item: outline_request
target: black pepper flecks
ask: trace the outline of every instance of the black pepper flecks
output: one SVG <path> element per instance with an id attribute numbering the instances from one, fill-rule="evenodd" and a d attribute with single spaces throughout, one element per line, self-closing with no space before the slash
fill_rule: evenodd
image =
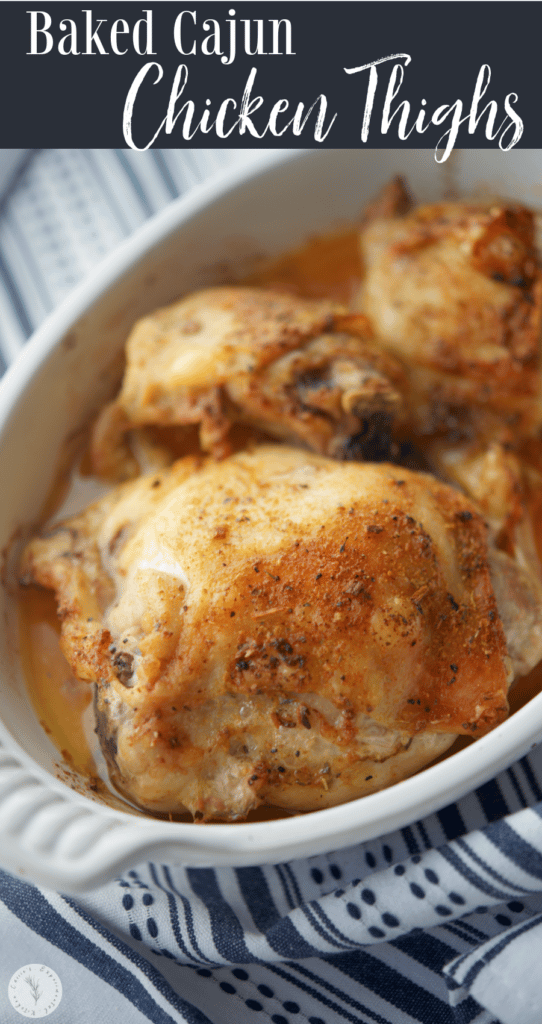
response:
<path id="1" fill-rule="evenodd" d="M 119 652 L 113 659 L 113 668 L 118 679 L 121 684 L 127 687 L 133 685 L 131 681 L 133 674 L 133 655 L 126 652 Z"/>

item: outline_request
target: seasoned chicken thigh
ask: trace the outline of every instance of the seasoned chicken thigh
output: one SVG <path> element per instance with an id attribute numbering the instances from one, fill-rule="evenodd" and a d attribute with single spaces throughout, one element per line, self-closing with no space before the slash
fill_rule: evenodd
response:
<path id="1" fill-rule="evenodd" d="M 62 623 L 62 646 L 76 676 L 96 683 L 97 728 L 117 786 L 138 805 L 155 813 L 189 810 L 197 817 L 236 820 L 263 802 L 298 811 L 333 805 L 389 785 L 414 772 L 449 747 L 457 734 L 480 735 L 507 716 L 507 687 L 516 671 L 526 671 L 542 652 L 541 615 L 537 594 L 530 594 L 535 613 L 529 621 L 513 622 L 513 646 L 530 652 L 514 666 L 494 589 L 506 576 L 505 590 L 519 578 L 513 560 L 493 551 L 483 519 L 468 498 L 430 476 L 387 465 L 339 462 L 284 446 L 265 446 L 218 461 L 186 457 L 167 470 L 119 486 L 84 512 L 67 520 L 27 545 L 23 578 L 56 591 Z"/>
<path id="2" fill-rule="evenodd" d="M 410 427 L 417 432 L 454 431 L 470 436 L 499 434 L 509 441 L 512 426 L 516 437 L 534 432 L 541 424 L 540 340 L 542 280 L 534 236 L 533 212 L 510 202 L 498 200 L 490 202 L 445 202 L 417 207 L 404 216 L 389 215 L 382 205 L 372 210 L 360 233 L 363 280 L 355 306 L 369 317 L 379 344 L 403 361 L 409 376 Z"/>
<path id="3" fill-rule="evenodd" d="M 137 474 L 138 464 L 125 439 L 129 429 L 145 425 L 200 424 L 200 445 L 220 459 L 230 452 L 228 433 L 233 422 L 247 423 L 282 439 L 296 440 L 321 453 L 340 457 L 383 458 L 388 452 L 391 420 L 400 414 L 400 389 L 404 389 L 404 375 L 397 361 L 372 345 L 366 318 L 350 314 L 330 301 L 305 300 L 281 293 L 248 288 L 222 287 L 199 292 L 138 322 L 127 342 L 125 375 L 118 398 L 103 411 L 95 427 L 92 443 L 92 461 L 99 475 L 120 478 Z"/>
<path id="4" fill-rule="evenodd" d="M 519 454 L 495 441 L 483 443 L 476 441 L 460 443 L 448 443 L 445 438 L 437 438 L 428 444 L 426 451 L 428 459 L 441 476 L 458 486 L 475 502 L 476 506 L 490 526 L 499 548 L 491 558 L 500 562 L 500 570 L 494 580 L 501 615 L 507 634 L 510 654 L 520 666 L 523 658 L 530 668 L 538 659 L 536 655 L 540 650 L 539 638 L 536 632 L 529 637 L 528 623 L 536 621 L 542 601 L 542 569 L 536 537 L 537 512 L 532 506 L 531 478 L 534 471 Z M 519 642 L 514 641 L 514 621 L 521 627 Z M 539 494 L 540 482 L 537 478 L 535 486 Z M 509 576 L 509 565 L 513 563 L 514 568 Z"/>

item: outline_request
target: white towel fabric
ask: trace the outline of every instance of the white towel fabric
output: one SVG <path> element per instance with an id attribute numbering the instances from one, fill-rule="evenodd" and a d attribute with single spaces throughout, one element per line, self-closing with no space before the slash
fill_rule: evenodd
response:
<path id="1" fill-rule="evenodd" d="M 76 900 L 33 887 L 0 871 L 0 1021 L 15 1021 L 17 1012 L 8 999 L 9 979 L 23 967 L 35 984 L 26 1001 L 32 1016 L 41 1016 L 45 995 L 32 965 L 41 964 L 59 975 L 63 997 L 54 1012 L 58 1024 L 111 1024 L 117 1020 L 161 1024 L 221 1024 L 234 1020 L 239 1024 L 339 1024 L 541 1024 L 542 1011 L 542 751 L 541 746 L 499 776 L 451 806 L 391 835 L 335 854 L 262 868 L 186 869 L 176 865 L 141 864 L 113 883 Z M 227 161 L 258 158 L 256 154 L 227 151 L 53 151 L 36 152 L 0 213 L 0 351 L 7 366 L 35 327 L 97 261 L 147 217 Z"/>

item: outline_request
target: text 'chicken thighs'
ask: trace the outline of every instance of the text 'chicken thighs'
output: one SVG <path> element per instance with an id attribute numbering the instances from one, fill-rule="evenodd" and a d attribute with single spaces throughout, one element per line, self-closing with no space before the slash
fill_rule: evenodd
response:
<path id="1" fill-rule="evenodd" d="M 96 682 L 98 727 L 117 786 L 142 808 L 160 812 L 191 811 L 196 817 L 236 819 L 263 802 L 297 810 L 328 806 L 382 788 L 414 772 L 447 748 L 457 734 L 481 735 L 507 716 L 506 694 L 513 670 L 490 575 L 501 571 L 488 546 L 488 529 L 472 504 L 459 493 L 429 476 L 388 465 L 341 463 L 282 446 L 262 446 L 218 462 L 186 457 L 168 470 L 121 485 L 82 514 L 65 521 L 26 547 L 23 578 L 56 590 L 62 622 L 62 646 L 76 676 Z"/>

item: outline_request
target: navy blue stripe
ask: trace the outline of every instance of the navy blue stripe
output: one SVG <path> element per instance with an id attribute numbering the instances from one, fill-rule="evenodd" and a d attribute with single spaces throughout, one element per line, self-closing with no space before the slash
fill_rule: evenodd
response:
<path id="1" fill-rule="evenodd" d="M 458 805 L 454 803 L 438 811 L 436 815 L 446 837 L 450 841 L 454 839 L 466 832 L 466 826 L 459 810 Z"/>
<path id="2" fill-rule="evenodd" d="M 187 189 L 193 186 L 194 182 L 188 180 L 185 170 L 186 165 L 191 165 L 194 178 L 197 183 L 202 181 L 202 173 L 196 160 L 193 151 L 189 148 L 183 150 L 184 165 L 182 168 L 186 183 L 186 187 Z M 203 177 L 208 177 L 208 173 L 203 175 Z"/>
<path id="3" fill-rule="evenodd" d="M 0 214 L 2 213 L 22 179 L 28 170 L 36 155 L 40 153 L 41 149 L 33 149 L 28 151 L 25 157 L 19 163 L 11 176 L 6 183 L 6 187 L 0 200 Z"/>
<path id="4" fill-rule="evenodd" d="M 145 216 L 150 217 L 155 211 L 144 188 L 140 179 L 136 173 L 133 165 L 127 158 L 124 152 L 120 149 L 115 149 L 115 155 L 132 186 L 136 197 Z"/>
<path id="5" fill-rule="evenodd" d="M 159 878 L 154 864 L 149 864 L 149 868 L 151 876 L 157 887 L 164 892 L 167 900 L 171 926 L 175 940 L 179 948 L 184 954 L 188 960 L 192 960 L 197 966 L 205 962 L 216 966 L 220 966 L 217 962 L 209 959 L 198 947 L 193 940 L 193 945 L 197 952 L 198 956 L 194 955 L 185 942 L 184 938 L 181 931 L 176 900 L 161 882 Z M 185 909 L 186 898 L 181 896 L 181 900 Z M 189 928 L 190 937 L 192 941 L 192 935 Z"/>
<path id="6" fill-rule="evenodd" d="M 297 931 L 290 918 L 284 917 L 267 932 L 265 937 L 270 947 L 278 953 L 281 959 L 287 960 L 320 956 L 320 950 L 311 944 Z"/>
<path id="7" fill-rule="evenodd" d="M 514 890 L 518 893 L 524 894 L 527 890 L 523 887 L 517 885 L 491 867 L 470 847 L 465 839 L 459 839 L 457 842 L 459 847 L 476 863 L 488 874 L 497 881 L 509 888 Z M 487 832 L 487 837 L 489 838 L 491 830 L 496 826 L 492 826 Z"/>
<path id="8" fill-rule="evenodd" d="M 431 970 L 439 973 L 446 964 L 457 955 L 457 951 L 434 936 L 421 931 L 417 931 L 393 940 L 389 944 L 399 949 L 402 953 Z"/>
<path id="9" fill-rule="evenodd" d="M 33 325 L 18 289 L 12 277 L 9 269 L 0 252 L 0 275 L 10 299 L 11 305 L 19 323 L 20 328 L 27 340 L 33 332 Z"/>
<path id="10" fill-rule="evenodd" d="M 522 807 L 524 808 L 528 805 L 516 775 L 512 767 L 507 770 L 507 774 L 511 782 L 517 797 Z"/>
<path id="11" fill-rule="evenodd" d="M 464 919 L 461 919 L 461 924 L 463 928 L 470 932 L 480 940 L 484 941 L 488 939 L 489 937 L 487 933 L 474 926 L 469 922 Z"/>
<path id="12" fill-rule="evenodd" d="M 176 902 L 173 896 L 167 892 L 155 875 L 152 864 L 150 867 L 151 873 L 156 884 L 165 894 L 167 900 L 171 926 L 174 938 L 179 948 L 188 960 L 190 960 L 199 965 L 199 961 L 188 948 L 181 933 Z"/>
<path id="13" fill-rule="evenodd" d="M 256 926 L 263 934 L 280 919 L 280 915 L 274 903 L 264 872 L 258 867 L 244 867 L 235 870 L 241 892 Z"/>
<path id="14" fill-rule="evenodd" d="M 469 996 L 458 1005 L 453 1008 L 454 1015 L 453 1020 L 454 1024 L 468 1024 L 480 1013 L 481 1007 L 476 1001 Z M 444 1024 L 449 1019 L 440 1013 L 435 1017 L 434 1024 Z M 383 1019 L 377 1014 L 365 1007 L 363 1007 L 364 1012 L 369 1015 L 375 1020 L 381 1021 Z M 340 995 L 340 991 L 322 980 L 319 982 L 328 989 L 330 989 Z M 296 964 L 288 965 L 305 974 L 310 974 L 306 969 Z M 449 1009 L 448 1004 L 443 1002 L 442 1005 L 447 1012 Z M 352 1006 L 359 1005 L 353 1000 L 349 1000 Z M 330 957 L 328 962 L 333 963 L 332 958 Z M 498 1021 L 491 1024 L 499 1024 Z"/>
<path id="15" fill-rule="evenodd" d="M 478 1018 L 482 1011 L 479 1003 L 474 1000 L 470 995 L 454 1007 L 455 1016 L 454 1017 L 454 1024 L 469 1024 L 474 1018 Z M 500 1024 L 500 1022 L 496 1021 L 492 1024 Z"/>
<path id="16" fill-rule="evenodd" d="M 510 893 L 499 890 L 489 884 L 478 875 L 466 864 L 459 858 L 455 851 L 448 847 L 444 846 L 439 851 L 443 858 L 449 862 L 456 871 L 469 881 L 469 883 L 487 895 L 500 901 L 507 901 L 510 897 Z M 458 843 L 463 842 L 458 839 Z"/>
<path id="17" fill-rule="evenodd" d="M 292 888 L 298 905 L 302 904 L 304 901 L 295 876 L 289 864 L 285 862 L 282 866 L 290 882 Z"/>
<path id="18" fill-rule="evenodd" d="M 5 220 L 10 226 L 18 246 L 25 265 L 25 270 L 30 278 L 37 292 L 46 311 L 50 312 L 53 307 L 53 302 L 50 294 L 45 285 L 42 272 L 36 263 L 32 248 L 28 243 L 27 237 L 21 229 L 17 219 L 7 213 Z M 51 232 L 50 228 L 46 233 L 50 236 Z M 51 250 L 51 244 L 48 249 Z"/>
<path id="19" fill-rule="evenodd" d="M 347 943 L 349 950 L 353 946 L 358 946 L 362 943 L 353 941 L 349 935 L 345 935 L 336 927 L 328 916 L 325 910 L 323 910 L 318 900 L 311 900 L 309 904 L 311 910 L 313 910 L 318 914 L 320 919 L 333 935 L 336 935 L 338 939 L 342 939 L 342 941 Z"/>
<path id="20" fill-rule="evenodd" d="M 493 947 L 485 952 L 482 958 L 471 967 L 462 982 L 465 987 L 469 987 L 483 968 L 505 949 L 508 945 L 521 935 L 542 924 L 542 915 L 526 922 L 511 934 L 506 935 Z"/>
<path id="21" fill-rule="evenodd" d="M 464 930 L 460 921 L 441 926 L 452 934 L 472 946 L 476 946 L 480 944 L 474 937 Z"/>
<path id="22" fill-rule="evenodd" d="M 467 951 L 460 956 L 448 969 L 448 973 L 446 978 L 446 982 L 449 987 L 460 987 L 460 984 L 454 980 L 454 976 L 463 964 L 473 955 L 472 951 Z"/>
<path id="23" fill-rule="evenodd" d="M 408 826 L 401 830 L 401 833 L 408 851 L 410 855 L 418 854 L 420 850 L 419 844 L 415 838 L 411 828 Z"/>
<path id="24" fill-rule="evenodd" d="M 179 194 L 178 189 L 171 175 L 163 154 L 161 150 L 155 149 L 148 150 L 149 151 L 159 171 L 163 181 L 172 199 L 178 198 Z"/>
<path id="25" fill-rule="evenodd" d="M 327 955 L 323 958 L 352 979 L 400 1010 L 423 1024 L 454 1024 L 454 1011 L 439 999 L 422 987 L 367 952 L 361 950 L 342 954 Z"/>
<path id="26" fill-rule="evenodd" d="M 265 877 L 259 868 L 241 868 L 236 871 L 242 892 L 252 917 L 256 925 L 265 936 L 270 947 L 285 958 L 319 955 L 319 950 L 311 945 L 298 933 L 290 919 L 281 918 L 275 906 Z M 310 919 L 310 915 L 307 915 L 312 926 L 318 931 L 317 923 Z"/>
<path id="27" fill-rule="evenodd" d="M 535 813 L 538 817 L 542 818 L 542 804 L 537 804 L 539 805 L 534 805 L 529 808 L 531 811 Z"/>
<path id="28" fill-rule="evenodd" d="M 315 982 L 353 1008 L 360 1010 L 378 1024 L 388 1024 L 388 1022 L 378 1013 L 370 1009 L 323 978 L 315 974 L 304 965 L 296 963 L 289 963 L 287 966 L 291 969 L 297 971 L 305 977 Z M 333 963 L 331 956 L 328 962 Z"/>
<path id="29" fill-rule="evenodd" d="M 139 888 L 143 888 L 148 889 L 149 887 L 139 876 L 136 870 L 133 869 L 128 872 L 128 876 L 131 880 L 131 882 L 127 884 L 131 885 L 133 883 L 139 887 Z"/>
<path id="30" fill-rule="evenodd" d="M 493 779 L 478 788 L 475 792 L 477 796 L 488 822 L 490 823 L 496 821 L 504 816 L 508 813 L 508 808 L 497 781 Z"/>
<path id="31" fill-rule="evenodd" d="M 422 841 L 426 850 L 431 849 L 432 845 L 425 827 L 423 821 L 417 821 L 417 827 L 422 839 Z"/>
<path id="32" fill-rule="evenodd" d="M 462 928 L 473 934 L 473 938 L 472 941 L 474 945 L 479 946 L 488 941 L 489 935 L 474 927 L 464 920 L 454 922 L 455 926 L 461 925 Z M 450 970 L 451 975 L 455 974 L 462 964 L 473 955 L 472 951 L 468 951 L 460 955 L 459 959 Z M 452 926 L 448 924 L 444 927 L 451 928 Z"/>
<path id="33" fill-rule="evenodd" d="M 537 878 L 542 880 L 542 856 L 539 851 L 516 832 L 504 821 L 500 821 L 487 830 L 486 834 L 489 841 L 524 871 Z"/>
<path id="34" fill-rule="evenodd" d="M 215 873 L 212 869 L 190 868 L 186 872 L 192 889 L 206 907 L 209 914 L 213 939 L 215 945 L 220 955 L 229 962 L 238 964 L 253 962 L 260 962 L 250 951 L 245 943 L 243 929 L 231 906 L 224 898 L 219 888 Z"/>
<path id="35" fill-rule="evenodd" d="M 289 887 L 285 874 L 281 865 L 275 865 L 275 869 L 278 875 L 285 895 L 286 901 L 290 909 L 294 909 L 296 904 L 294 900 L 291 895 Z"/>
<path id="36" fill-rule="evenodd" d="M 54 909 L 36 888 L 20 881 L 0 870 L 0 897 L 9 910 L 31 930 L 61 950 L 120 993 L 154 1024 L 175 1024 L 175 1020 L 157 1004 L 143 984 L 127 969 L 83 935 Z M 144 973 L 149 980 L 177 1011 L 184 1013 L 190 1024 L 210 1024 L 209 1019 L 199 1010 L 177 995 L 164 978 L 148 961 L 117 937 L 87 915 L 70 900 L 66 900 L 67 904 L 111 944 Z"/>
<path id="37" fill-rule="evenodd" d="M 461 928 L 472 936 L 472 940 L 478 943 L 485 941 L 489 938 L 488 934 L 473 926 L 469 922 L 464 919 L 457 919 L 452 925 L 456 927 L 460 926 Z M 450 922 L 441 927 L 451 928 L 452 924 Z"/>
<path id="38" fill-rule="evenodd" d="M 115 948 L 122 952 L 132 963 L 140 969 L 154 986 L 168 1001 L 172 1007 L 185 1014 L 190 1024 L 211 1024 L 206 1015 L 200 1010 L 182 998 L 168 983 L 161 972 L 152 966 L 147 959 L 139 954 L 106 928 L 70 899 L 66 897 L 62 897 L 67 904 L 90 926 Z M 124 987 L 119 990 L 125 995 Z M 171 1020 L 166 1014 L 166 1021 Z"/>
<path id="39" fill-rule="evenodd" d="M 527 756 L 520 759 L 519 763 L 521 766 L 533 794 L 538 801 L 542 801 L 542 791 L 534 774 Z"/>
<path id="40" fill-rule="evenodd" d="M 197 940 L 193 919 L 192 907 L 188 899 L 178 890 L 174 884 L 167 866 L 162 867 L 166 881 L 173 893 L 179 897 L 182 903 L 185 914 L 185 918 L 188 932 L 193 947 L 201 958 L 208 963 L 217 965 L 216 962 L 209 958 L 201 949 Z"/>
<path id="41" fill-rule="evenodd" d="M 123 210 L 116 200 L 115 196 L 110 187 L 107 178 L 102 174 L 101 170 L 94 157 L 91 150 L 83 149 L 78 151 L 86 161 L 94 178 L 101 195 L 108 204 L 123 234 L 126 236 L 130 234 L 132 229 L 130 225 L 127 221 Z"/>
<path id="42" fill-rule="evenodd" d="M 349 947 L 363 945 L 363 943 L 355 942 L 348 936 L 347 936 L 337 928 L 324 911 L 316 899 L 310 903 L 311 908 L 315 911 L 324 923 L 338 938 L 342 939 L 348 943 Z"/>
<path id="43" fill-rule="evenodd" d="M 305 983 L 277 965 L 269 965 L 269 969 L 278 976 L 289 982 L 339 1015 L 353 1024 L 362 1024 L 358 1015 L 355 1016 L 312 986 Z M 392 1024 L 392 1022 L 381 1017 L 359 1003 L 342 992 L 336 991 L 345 1004 L 353 1006 L 358 1011 L 364 1012 L 370 1019 L 378 1024 Z M 302 974 L 307 974 L 299 964 L 289 962 L 287 966 L 298 971 Z M 316 984 L 327 987 L 322 979 L 313 975 Z"/>
<path id="44" fill-rule="evenodd" d="M 336 941 L 336 939 L 323 928 L 315 918 L 313 911 L 318 912 L 319 908 L 314 901 L 310 904 L 301 906 L 300 909 L 316 932 L 328 943 L 338 949 L 351 949 L 353 945 L 359 945 L 340 933 L 321 911 L 318 916 L 323 917 L 325 922 L 332 928 L 341 939 L 341 941 Z"/>

